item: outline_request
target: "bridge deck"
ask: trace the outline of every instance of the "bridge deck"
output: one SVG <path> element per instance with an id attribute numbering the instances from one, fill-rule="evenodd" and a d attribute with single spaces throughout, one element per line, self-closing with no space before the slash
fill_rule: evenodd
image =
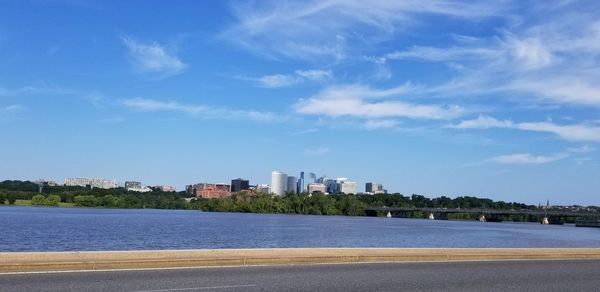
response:
<path id="1" fill-rule="evenodd" d="M 583 217 L 587 218 L 594 217 L 600 217 L 600 212 L 585 212 L 563 211 L 559 211 L 551 210 L 547 211 L 539 210 L 509 210 L 489 209 L 467 208 L 407 208 L 381 207 L 379 208 L 366 208 L 364 212 L 374 212 L 378 211 L 383 212 L 397 213 L 416 212 L 442 214 L 452 214 L 456 213 L 469 214 L 496 215 L 521 215 L 540 216 L 563 217 Z"/>

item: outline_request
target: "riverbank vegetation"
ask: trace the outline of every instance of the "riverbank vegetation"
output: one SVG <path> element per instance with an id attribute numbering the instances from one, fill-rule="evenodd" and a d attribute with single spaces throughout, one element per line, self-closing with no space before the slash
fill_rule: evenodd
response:
<path id="1" fill-rule="evenodd" d="M 33 182 L 25 181 L 4 181 L 0 183 L 0 204 L 16 205 L 16 201 L 25 202 L 29 201 L 31 205 L 44 206 L 62 206 L 85 207 L 116 208 L 143 208 L 166 209 L 190 209 L 191 205 L 185 200 L 186 196 L 183 192 L 178 193 L 174 192 L 163 192 L 158 189 L 153 190 L 153 192 L 143 193 L 128 191 L 124 188 L 108 189 L 91 189 L 83 187 L 44 186 L 39 194 L 39 186 Z"/>
<path id="2" fill-rule="evenodd" d="M 443 196 L 431 199 L 421 195 L 406 196 L 399 194 L 354 195 L 337 194 L 333 195 L 316 194 L 310 195 L 305 193 L 300 195 L 290 194 L 281 197 L 268 194 L 262 194 L 238 193 L 228 197 L 212 199 L 191 198 L 184 192 L 163 192 L 157 189 L 147 193 L 128 191 L 123 188 L 109 189 L 91 189 L 83 187 L 44 186 L 40 194 L 38 184 L 27 181 L 2 181 L 0 185 L 0 204 L 14 204 L 18 202 L 28 202 L 32 205 L 43 206 L 58 206 L 124 208 L 186 209 L 197 209 L 205 211 L 232 212 L 265 213 L 307 214 L 318 215 L 364 215 L 364 209 L 368 207 L 469 208 L 510 209 L 535 209 L 539 207 L 518 203 L 510 203 L 483 198 L 468 196 L 453 198 Z M 423 214 L 407 214 L 411 217 L 419 217 Z"/>

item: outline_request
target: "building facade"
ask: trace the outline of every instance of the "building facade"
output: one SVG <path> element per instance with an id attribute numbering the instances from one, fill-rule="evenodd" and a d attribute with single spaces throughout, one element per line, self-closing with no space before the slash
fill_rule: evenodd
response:
<path id="1" fill-rule="evenodd" d="M 137 189 L 142 189 L 142 185 L 141 182 L 137 181 L 126 181 L 124 185 L 124 186 L 126 190 Z"/>
<path id="2" fill-rule="evenodd" d="M 159 185 L 154 187 L 157 188 L 163 192 L 177 192 L 176 187 L 172 186 L 163 185 Z"/>
<path id="3" fill-rule="evenodd" d="M 271 189 L 269 185 L 267 184 L 259 184 L 255 186 L 255 192 L 258 193 L 262 193 L 267 194 L 271 193 Z"/>
<path id="4" fill-rule="evenodd" d="M 215 184 L 211 183 L 197 183 L 199 184 L 190 185 L 186 186 L 186 192 L 191 195 L 198 197 L 207 199 L 214 198 L 219 198 L 226 197 L 231 195 L 230 186 L 231 185 L 219 183 Z"/>
<path id="5" fill-rule="evenodd" d="M 357 183 L 355 182 L 348 181 L 344 181 L 340 183 L 340 192 L 346 194 L 357 194 Z"/>
<path id="6" fill-rule="evenodd" d="M 287 181 L 287 188 L 286 192 L 288 193 L 292 193 L 297 194 L 298 179 L 294 176 L 288 176 Z"/>
<path id="7" fill-rule="evenodd" d="M 111 180 L 99 178 L 65 178 L 65 186 L 77 186 L 93 188 L 97 188 L 108 189 L 117 188 L 117 184 L 115 180 Z"/>
<path id="8" fill-rule="evenodd" d="M 287 190 L 287 174 L 284 173 L 279 171 L 274 171 L 272 172 L 271 185 L 271 192 L 279 196 L 284 196 Z"/>
<path id="9" fill-rule="evenodd" d="M 231 191 L 232 193 L 236 193 L 241 191 L 243 190 L 247 190 L 251 187 L 249 185 L 249 180 L 241 179 L 242 178 L 238 178 L 231 181 Z"/>
<path id="10" fill-rule="evenodd" d="M 387 193 L 382 184 L 373 182 L 369 182 L 365 184 L 365 193 L 370 194 L 376 194 L 383 193 Z"/>
<path id="11" fill-rule="evenodd" d="M 326 193 L 326 187 L 324 184 L 320 183 L 309 183 L 307 186 L 307 191 L 309 194 L 316 193 Z"/>

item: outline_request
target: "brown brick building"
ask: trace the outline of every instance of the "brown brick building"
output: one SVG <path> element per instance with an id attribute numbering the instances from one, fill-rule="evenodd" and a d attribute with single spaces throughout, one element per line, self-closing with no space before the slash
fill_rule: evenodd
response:
<path id="1" fill-rule="evenodd" d="M 225 184 L 197 183 L 199 184 L 190 185 L 186 186 L 186 192 L 197 197 L 209 199 L 210 198 L 217 198 L 226 197 L 231 195 L 230 186 L 231 185 Z"/>

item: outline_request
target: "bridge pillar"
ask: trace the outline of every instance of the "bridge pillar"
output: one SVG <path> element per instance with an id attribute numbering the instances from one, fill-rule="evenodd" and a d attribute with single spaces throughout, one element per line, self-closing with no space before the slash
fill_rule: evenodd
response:
<path id="1" fill-rule="evenodd" d="M 485 216 L 486 215 L 480 215 L 479 217 L 479 221 L 482 222 L 486 222 L 487 220 Z"/>
<path id="2" fill-rule="evenodd" d="M 548 225 L 546 224 L 550 224 L 549 223 L 548 217 L 543 217 L 542 222 L 541 220 L 541 224 Z"/>
<path id="3" fill-rule="evenodd" d="M 433 213 L 429 213 L 428 219 L 433 220 L 435 219 L 435 217 Z"/>

